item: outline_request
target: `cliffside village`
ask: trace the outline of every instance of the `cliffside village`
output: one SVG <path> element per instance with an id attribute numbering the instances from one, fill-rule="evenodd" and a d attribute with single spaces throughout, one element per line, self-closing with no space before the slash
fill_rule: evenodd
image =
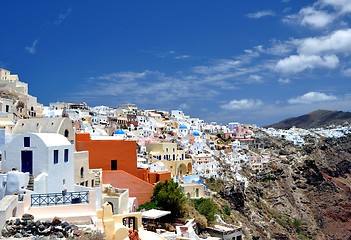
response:
<path id="1" fill-rule="evenodd" d="M 339 136 L 350 133 L 350 128 L 336 127 L 332 129 L 318 129 L 311 131 L 294 128 L 287 130 L 266 129 L 234 122 L 223 125 L 213 122 L 209 124 L 200 119 L 187 116 L 181 108 L 172 111 L 142 110 L 133 104 L 124 104 L 117 107 L 99 106 L 91 107 L 84 103 L 57 102 L 44 106 L 37 102 L 37 98 L 28 94 L 28 84 L 19 81 L 18 75 L 13 75 L 5 69 L 0 69 L 0 89 L 2 93 L 0 100 L 0 148 L 1 152 L 0 195 L 0 229 L 11 217 L 19 217 L 26 213 L 33 215 L 36 219 L 45 220 L 59 217 L 67 221 L 88 223 L 97 229 L 104 231 L 107 239 L 125 239 L 129 234 L 129 229 L 138 230 L 140 239 L 201 239 L 193 229 L 194 221 L 189 221 L 185 226 L 179 226 L 172 232 L 160 229 L 156 232 L 148 231 L 142 224 L 143 219 L 156 219 L 169 213 L 162 211 L 137 212 L 138 206 L 149 201 L 153 193 L 156 184 L 171 179 L 177 183 L 188 198 L 209 198 L 213 193 L 204 187 L 204 179 L 211 177 L 226 180 L 227 176 L 223 172 L 223 164 L 232 171 L 232 177 L 247 187 L 250 182 L 238 172 L 243 168 L 250 168 L 259 172 L 270 165 L 270 154 L 265 154 L 262 144 L 259 140 L 263 131 L 274 137 L 282 137 L 298 146 L 305 145 L 304 137 L 310 135 L 328 135 Z M 241 227 L 229 225 L 219 220 L 211 230 L 211 239 L 242 239 Z M 261 149 L 260 154 L 250 149 Z M 222 139 L 230 139 L 229 144 Z"/>

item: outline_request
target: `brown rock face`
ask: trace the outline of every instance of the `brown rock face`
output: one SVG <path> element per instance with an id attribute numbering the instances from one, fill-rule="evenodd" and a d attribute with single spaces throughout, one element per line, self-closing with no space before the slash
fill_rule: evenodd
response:
<path id="1" fill-rule="evenodd" d="M 297 149 L 291 144 L 281 139 L 267 138 L 264 151 L 268 151 L 271 157 L 271 167 L 260 173 L 249 171 L 244 172 L 249 180 L 249 186 L 240 196 L 237 186 L 231 186 L 227 184 L 225 190 L 218 193 L 222 198 L 226 199 L 237 212 L 236 219 L 243 224 L 243 231 L 248 239 L 297 239 L 351 239 L 351 195 L 350 191 L 351 183 L 351 136 L 337 139 L 308 139 L 311 144 Z M 234 180 L 232 184 L 236 184 Z"/>

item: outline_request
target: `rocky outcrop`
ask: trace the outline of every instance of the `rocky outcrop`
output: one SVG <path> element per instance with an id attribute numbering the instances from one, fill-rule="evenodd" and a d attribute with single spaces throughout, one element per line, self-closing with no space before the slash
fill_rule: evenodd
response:
<path id="1" fill-rule="evenodd" d="M 222 198 L 227 200 L 230 204 L 231 208 L 236 210 L 242 213 L 244 212 L 245 195 L 242 189 L 238 187 L 235 185 L 227 185 L 224 190 L 220 191 L 219 193 Z"/>
<path id="2" fill-rule="evenodd" d="M 249 187 L 245 191 L 241 191 L 239 187 L 232 186 L 235 182 L 225 182 L 225 189 L 219 193 L 220 197 L 225 199 L 230 203 L 231 207 L 237 211 L 236 220 L 242 223 L 243 231 L 248 239 L 350 239 L 351 233 L 351 193 L 349 192 L 351 180 L 351 136 L 337 139 L 309 139 L 309 144 L 302 148 L 297 148 L 282 139 L 266 138 L 264 151 L 269 153 L 271 157 L 271 164 L 270 168 L 258 174 L 249 170 L 243 172 L 250 181 Z"/>

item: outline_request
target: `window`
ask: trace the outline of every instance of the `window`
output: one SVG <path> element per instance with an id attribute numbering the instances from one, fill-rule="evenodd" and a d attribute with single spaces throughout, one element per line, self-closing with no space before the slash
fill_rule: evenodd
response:
<path id="1" fill-rule="evenodd" d="M 129 228 L 133 228 L 131 229 L 135 230 L 137 229 L 136 227 L 137 223 L 136 222 L 136 218 L 134 217 L 126 217 L 122 219 L 123 225 Z"/>
<path id="2" fill-rule="evenodd" d="M 64 162 L 68 162 L 68 161 L 69 157 L 68 159 L 69 153 L 69 149 L 65 149 L 64 152 Z"/>
<path id="3" fill-rule="evenodd" d="M 9 105 L 6 105 L 6 112 L 9 112 Z"/>
<path id="4" fill-rule="evenodd" d="M 58 164 L 58 150 L 54 150 L 54 164 Z"/>
<path id="5" fill-rule="evenodd" d="M 30 147 L 30 137 L 24 137 L 24 147 Z"/>
<path id="6" fill-rule="evenodd" d="M 166 152 L 168 152 L 168 148 L 166 148 Z"/>
<path id="7" fill-rule="evenodd" d="M 84 176 L 84 168 L 82 167 L 81 166 L 80 173 L 81 178 L 85 177 Z"/>
<path id="8" fill-rule="evenodd" d="M 69 135 L 69 132 L 67 128 L 64 132 L 64 135 L 67 139 Z"/>

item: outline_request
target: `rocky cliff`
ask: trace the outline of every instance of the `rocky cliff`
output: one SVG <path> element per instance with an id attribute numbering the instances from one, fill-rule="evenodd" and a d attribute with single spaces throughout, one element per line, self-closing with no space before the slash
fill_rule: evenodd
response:
<path id="1" fill-rule="evenodd" d="M 351 183 L 351 137 L 335 139 L 313 139 L 311 144 L 301 148 L 296 148 L 290 143 L 283 140 L 266 137 L 262 140 L 266 142 L 264 151 L 271 153 L 271 163 L 269 168 L 259 174 L 246 169 L 243 173 L 251 180 L 249 186 L 245 191 L 233 180 L 226 183 L 224 188 L 218 191 L 218 198 L 229 202 L 233 210 L 231 218 L 226 219 L 234 224 L 242 223 L 243 232 L 248 239 L 351 239 L 351 193 L 350 189 Z"/>

